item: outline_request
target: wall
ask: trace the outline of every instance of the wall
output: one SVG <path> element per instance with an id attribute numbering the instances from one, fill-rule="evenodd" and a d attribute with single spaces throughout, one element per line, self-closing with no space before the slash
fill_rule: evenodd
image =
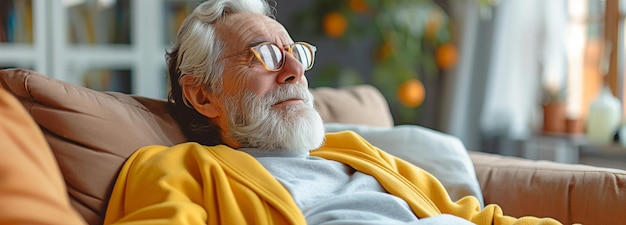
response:
<path id="1" fill-rule="evenodd" d="M 325 38 L 306 36 L 297 32 L 297 24 L 293 21 L 295 14 L 309 6 L 314 0 L 276 0 L 276 19 L 285 26 L 290 33 L 294 41 L 305 41 L 310 43 L 316 45 L 318 50 L 314 67 L 306 73 L 309 80 L 315 87 L 316 76 L 325 66 L 335 64 L 339 65 L 345 68 L 354 68 L 363 81 L 369 81 L 373 67 L 374 45 L 373 41 L 364 40 L 354 43 L 343 44 L 336 40 Z M 415 124 L 438 130 L 441 130 L 442 113 L 440 105 L 445 94 L 443 86 L 446 78 L 443 74 L 437 77 L 425 76 L 420 78 L 426 87 L 426 96 L 422 105 L 415 109 L 419 111 L 417 116 L 412 124 Z M 392 113 L 395 117 L 396 113 L 392 105 Z"/>
<path id="2" fill-rule="evenodd" d="M 276 0 L 276 19 L 285 26 L 290 33 L 294 41 L 304 41 L 312 44 L 316 46 L 318 50 L 316 56 L 315 66 L 307 73 L 309 80 L 315 80 L 315 74 L 319 72 L 326 65 L 336 63 L 348 67 L 357 68 L 357 72 L 363 75 L 366 79 L 372 69 L 371 63 L 371 56 L 372 46 L 366 42 L 353 44 L 350 48 L 343 46 L 337 41 L 324 38 L 306 36 L 297 32 L 295 27 L 299 25 L 293 21 L 295 14 L 301 10 L 306 9 L 312 2 L 312 0 Z"/>

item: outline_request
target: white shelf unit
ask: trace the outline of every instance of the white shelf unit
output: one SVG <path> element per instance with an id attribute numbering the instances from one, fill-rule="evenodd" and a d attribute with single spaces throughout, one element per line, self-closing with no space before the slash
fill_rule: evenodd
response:
<path id="1" fill-rule="evenodd" d="M 80 75 L 84 73 L 91 68 L 122 69 L 128 69 L 132 71 L 131 84 L 132 84 L 131 93 L 148 97 L 161 98 L 165 96 L 164 72 L 165 64 L 163 53 L 158 50 L 163 49 L 162 32 L 162 27 L 159 22 L 162 17 L 162 1 L 148 0 L 130 0 L 130 44 L 112 44 L 78 45 L 68 43 L 68 27 L 70 23 L 67 8 L 62 4 L 62 0 L 53 0 L 51 11 L 52 32 L 52 47 L 51 52 L 55 55 L 51 58 L 52 70 L 51 74 L 56 78 L 80 85 L 82 81 Z"/>
<path id="2" fill-rule="evenodd" d="M 71 23 L 77 21 L 70 21 L 70 12 L 64 4 L 68 0 L 32 0 L 33 43 L 0 43 L 0 66 L 27 67 L 46 75 L 78 85 L 84 86 L 83 74 L 89 69 L 128 70 L 132 72 L 130 93 L 153 98 L 165 98 L 167 83 L 166 74 L 165 51 L 169 46 L 166 45 L 166 32 L 176 32 L 167 30 L 166 22 L 171 18 L 163 18 L 171 14 L 166 12 L 166 2 L 186 2 L 197 3 L 199 0 L 128 0 L 130 5 L 130 44 L 75 44 L 69 43 L 69 34 L 68 30 Z M 98 0 L 84 0 L 92 3 Z"/>
<path id="3" fill-rule="evenodd" d="M 16 43 L 0 42 L 0 65 L 5 66 L 7 65 L 32 68 L 35 70 L 44 72 L 50 72 L 50 67 L 48 59 L 47 61 L 48 49 L 48 41 L 45 37 L 48 33 L 48 26 L 46 25 L 47 15 L 47 10 L 49 1 L 45 0 L 31 0 L 33 5 L 31 14 L 33 23 L 32 31 L 33 35 L 33 43 Z"/>

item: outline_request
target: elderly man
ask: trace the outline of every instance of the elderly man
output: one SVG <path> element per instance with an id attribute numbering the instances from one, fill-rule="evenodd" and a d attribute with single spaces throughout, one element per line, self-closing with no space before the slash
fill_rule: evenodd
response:
<path id="1" fill-rule="evenodd" d="M 303 42 L 294 42 L 281 24 L 271 18 L 271 9 L 264 0 L 211 0 L 200 5 L 183 22 L 168 60 L 172 89 L 170 93 L 173 113 L 192 142 L 172 146 L 149 146 L 141 149 L 131 156 L 120 173 L 108 206 L 105 224 L 375 224 L 559 224 L 552 219 L 524 218 L 518 219 L 502 215 L 500 208 L 494 204 L 481 209 L 477 200 L 470 196 L 453 203 L 440 183 L 427 172 L 377 149 L 352 132 L 325 134 L 321 118 L 313 107 L 313 101 L 304 72 L 313 66 L 316 47 Z"/>

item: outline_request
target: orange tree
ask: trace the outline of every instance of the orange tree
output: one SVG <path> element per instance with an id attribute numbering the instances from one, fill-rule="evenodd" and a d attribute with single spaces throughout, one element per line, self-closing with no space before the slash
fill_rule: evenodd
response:
<path id="1" fill-rule="evenodd" d="M 350 69 L 321 69 L 311 81 L 311 87 L 332 84 L 339 86 L 350 85 L 362 82 L 374 85 L 381 91 L 388 101 L 398 124 L 415 122 L 416 117 L 419 112 L 416 108 L 420 106 L 424 100 L 426 87 L 422 84 L 421 79 L 430 76 L 435 76 L 454 66 L 457 59 L 457 50 L 452 41 L 452 31 L 448 16 L 440 6 L 431 0 L 313 0 L 309 6 L 297 13 L 293 21 L 302 33 L 336 40 L 349 47 L 350 43 L 363 39 L 374 40 L 374 45 L 372 53 L 373 69 L 368 76 L 356 74 Z"/>

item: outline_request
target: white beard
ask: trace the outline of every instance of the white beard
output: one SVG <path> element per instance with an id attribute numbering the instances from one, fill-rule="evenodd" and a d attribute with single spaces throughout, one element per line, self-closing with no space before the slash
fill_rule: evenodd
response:
<path id="1" fill-rule="evenodd" d="M 255 148 L 275 154 L 300 155 L 305 154 L 314 149 L 320 147 L 324 140 L 325 131 L 322 120 L 319 114 L 314 108 L 312 94 L 303 85 L 283 85 L 265 95 L 260 97 L 253 93 L 247 91 L 235 96 L 226 97 L 225 105 L 228 115 L 229 136 L 240 144 L 242 148 Z M 271 107 L 276 103 L 293 98 L 298 98 L 303 100 L 305 104 L 290 104 L 279 107 Z"/>

